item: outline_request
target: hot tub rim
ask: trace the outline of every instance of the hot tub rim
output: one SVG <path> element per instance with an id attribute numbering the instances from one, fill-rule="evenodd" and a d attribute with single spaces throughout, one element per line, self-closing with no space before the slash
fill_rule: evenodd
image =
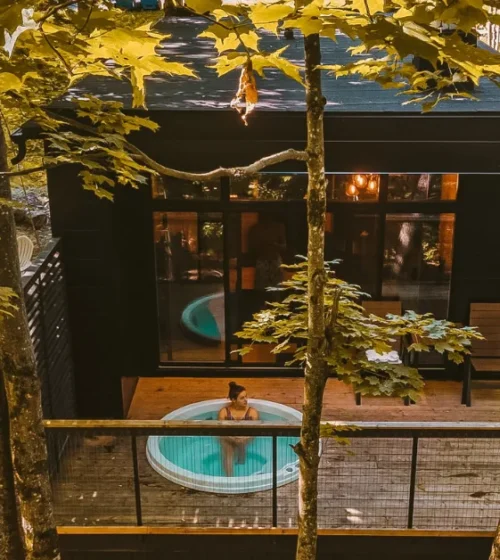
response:
<path id="1" fill-rule="evenodd" d="M 159 474 L 172 482 L 191 489 L 217 494 L 253 493 L 272 489 L 273 473 L 269 473 L 235 477 L 227 477 L 198 474 L 180 467 L 162 455 L 159 446 L 160 438 L 169 436 L 149 436 L 147 441 L 146 450 L 147 459 L 152 468 Z M 186 420 L 190 418 L 181 418 L 188 412 L 195 415 L 210 411 L 218 411 L 224 404 L 228 404 L 228 399 L 210 399 L 189 404 L 173 411 L 164 416 L 162 420 L 166 421 L 178 419 Z M 248 404 L 264 412 L 286 415 L 284 422 L 296 420 L 301 421 L 302 413 L 294 408 L 271 401 L 260 399 L 248 399 Z M 295 462 L 283 465 L 277 472 L 278 488 L 298 479 L 298 456 Z M 162 462 L 157 461 L 155 456 L 162 456 Z M 290 467 L 294 468 L 292 472 L 287 471 Z"/>

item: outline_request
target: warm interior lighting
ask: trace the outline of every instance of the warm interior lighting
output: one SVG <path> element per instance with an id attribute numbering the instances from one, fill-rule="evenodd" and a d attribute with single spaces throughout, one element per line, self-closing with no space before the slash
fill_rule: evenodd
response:
<path id="1" fill-rule="evenodd" d="M 355 182 L 357 187 L 360 188 L 364 188 L 366 185 L 366 177 L 363 175 L 359 174 L 355 176 Z"/>
<path id="2" fill-rule="evenodd" d="M 357 189 L 356 185 L 355 185 L 351 183 L 351 184 L 348 185 L 346 189 L 346 194 L 347 196 L 356 197 L 359 193 L 358 189 Z"/>
<path id="3" fill-rule="evenodd" d="M 376 193 L 378 189 L 378 183 L 376 179 L 375 178 L 371 178 L 368 183 L 367 187 L 367 191 L 371 193 Z"/>

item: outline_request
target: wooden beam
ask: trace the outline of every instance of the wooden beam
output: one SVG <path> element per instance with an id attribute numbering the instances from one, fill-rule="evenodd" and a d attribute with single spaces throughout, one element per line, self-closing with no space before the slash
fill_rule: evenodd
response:
<path id="1" fill-rule="evenodd" d="M 239 422 L 186 420 L 167 421 L 157 420 L 44 420 L 45 429 L 86 430 L 96 429 L 109 430 L 132 430 L 165 429 L 193 431 L 203 430 L 231 430 L 236 428 L 253 430 L 261 428 L 265 431 L 280 430 L 291 430 L 300 428 L 300 423 L 295 422 L 283 423 L 274 423 L 259 421 L 243 421 Z M 407 430 L 438 431 L 465 431 L 469 430 L 478 431 L 500 431 L 500 422 L 368 422 L 364 421 L 358 422 L 335 422 L 322 422 L 322 426 L 344 427 L 355 426 L 363 430 L 392 430 L 403 431 Z"/>
<path id="2" fill-rule="evenodd" d="M 284 536 L 297 534 L 297 528 L 219 528 L 201 527 L 197 528 L 187 527 L 127 526 L 60 526 L 56 528 L 59 535 L 196 535 L 249 535 L 260 536 L 265 535 Z M 432 537 L 475 538 L 494 538 L 495 531 L 482 531 L 474 530 L 470 531 L 399 529 L 319 529 L 317 533 L 321 536 L 365 536 L 388 537 Z"/>

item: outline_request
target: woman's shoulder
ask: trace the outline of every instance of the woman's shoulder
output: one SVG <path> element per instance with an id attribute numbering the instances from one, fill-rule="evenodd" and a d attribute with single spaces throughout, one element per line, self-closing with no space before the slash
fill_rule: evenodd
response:
<path id="1" fill-rule="evenodd" d="M 248 409 L 247 414 L 250 418 L 254 419 L 258 419 L 259 418 L 259 414 L 257 410 L 254 408 L 250 406 Z"/>
<path id="2" fill-rule="evenodd" d="M 218 415 L 218 419 L 226 419 L 228 415 L 228 410 L 226 406 L 223 406 L 219 411 Z"/>

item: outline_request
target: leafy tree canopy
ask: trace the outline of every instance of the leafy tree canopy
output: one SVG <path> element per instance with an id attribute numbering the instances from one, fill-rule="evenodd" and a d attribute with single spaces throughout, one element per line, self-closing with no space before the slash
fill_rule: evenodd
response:
<path id="1" fill-rule="evenodd" d="M 123 116 L 119 102 L 104 102 L 91 98 L 74 101 L 81 127 L 46 110 L 50 102 L 91 74 L 130 81 L 134 107 L 145 107 L 145 78 L 158 72 L 174 75 L 197 77 L 189 65 L 165 58 L 157 49 L 168 37 L 155 31 L 154 23 L 165 14 L 161 12 L 129 12 L 118 9 L 108 0 L 0 0 L 0 105 L 16 124 L 34 118 L 45 130 L 53 152 L 35 170 L 72 161 L 82 164 L 83 185 L 100 196 L 111 198 L 114 185 L 139 186 L 150 172 L 180 177 L 154 163 L 125 140 L 128 133 L 142 126 L 156 131 L 157 126 L 145 118 Z M 482 78 L 498 83 L 500 72 L 500 54 L 477 48 L 464 41 L 466 32 L 474 34 L 475 26 L 498 22 L 499 16 L 492 12 L 500 6 L 500 0 L 275 0 L 261 2 L 224 2 L 220 0 L 185 0 L 183 7 L 208 22 L 200 36 L 212 40 L 218 55 L 210 66 L 220 76 L 232 71 L 240 72 L 239 83 L 235 77 L 235 96 L 232 104 L 242 115 L 244 122 L 259 103 L 255 74 L 264 75 L 267 69 L 279 70 L 299 84 L 303 83 L 303 63 L 287 59 L 286 47 L 269 52 L 261 48 L 262 37 L 268 33 L 279 34 L 294 29 L 305 36 L 316 34 L 334 42 L 341 32 L 354 40 L 351 55 L 366 55 L 346 65 L 324 65 L 323 69 L 334 77 L 355 74 L 389 88 L 396 88 L 410 95 L 406 102 L 421 102 L 425 111 L 444 99 L 474 96 L 460 87 L 466 81 L 478 84 Z M 417 71 L 409 55 L 419 56 L 431 62 L 430 70 Z M 303 154 L 291 153 L 284 159 L 304 159 Z M 33 169 L 29 168 L 11 174 L 29 174 Z"/>

